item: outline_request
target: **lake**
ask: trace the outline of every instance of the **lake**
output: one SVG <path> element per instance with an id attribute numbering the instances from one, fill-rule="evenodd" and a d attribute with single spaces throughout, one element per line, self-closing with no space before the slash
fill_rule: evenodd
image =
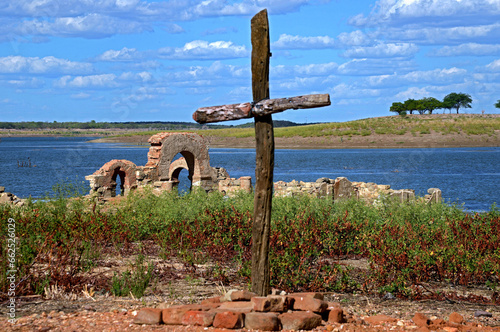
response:
<path id="1" fill-rule="evenodd" d="M 428 188 L 441 188 L 445 201 L 464 205 L 465 209 L 477 211 L 489 210 L 492 204 L 500 202 L 500 147 L 492 148 L 446 148 L 424 149 L 372 149 L 276 150 L 274 181 L 283 180 L 313 181 L 322 177 L 335 178 L 343 175 L 352 181 L 373 182 L 379 184 L 389 184 L 394 189 L 414 189 L 418 195 L 424 195 Z M 85 176 L 93 173 L 105 163 L 113 159 L 126 159 L 143 166 L 147 161 L 147 147 L 128 146 L 121 144 L 99 143 L 88 143 L 92 138 L 84 137 L 64 138 L 50 137 L 3 137 L 0 142 L 0 186 L 20 197 L 42 197 L 51 191 L 53 185 L 64 182 L 83 182 Z M 209 150 L 212 166 L 225 167 L 231 177 L 254 176 L 255 170 L 255 151 L 251 149 L 229 149 L 215 148 Z M 31 164 L 32 167 L 18 167 Z"/>

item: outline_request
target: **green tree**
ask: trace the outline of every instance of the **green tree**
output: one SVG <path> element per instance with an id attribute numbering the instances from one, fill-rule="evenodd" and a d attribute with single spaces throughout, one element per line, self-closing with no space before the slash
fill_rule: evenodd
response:
<path id="1" fill-rule="evenodd" d="M 449 93 L 443 100 L 443 108 L 450 109 L 456 109 L 458 115 L 460 107 L 461 108 L 471 108 L 472 99 L 470 95 L 469 94 L 461 93 Z"/>
<path id="2" fill-rule="evenodd" d="M 416 100 L 412 99 L 409 99 L 404 102 L 404 106 L 408 112 L 409 111 L 411 115 L 413 111 L 417 111 L 418 109 L 418 103 Z"/>
<path id="3" fill-rule="evenodd" d="M 399 102 L 395 102 L 391 105 L 390 110 L 390 112 L 395 112 L 399 114 L 400 115 L 406 114 L 406 109 L 403 103 Z"/>
<path id="4" fill-rule="evenodd" d="M 419 101 L 420 105 L 424 112 L 427 111 L 430 115 L 436 109 L 444 108 L 443 107 L 443 103 L 437 99 L 433 97 L 427 97 L 420 100 Z"/>
<path id="5" fill-rule="evenodd" d="M 496 103 L 493 105 L 497 108 L 500 108 L 500 100 L 498 100 L 497 103 Z"/>

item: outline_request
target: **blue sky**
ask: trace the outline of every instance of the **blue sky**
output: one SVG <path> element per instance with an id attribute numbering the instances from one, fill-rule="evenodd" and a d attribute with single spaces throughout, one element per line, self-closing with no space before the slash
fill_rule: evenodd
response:
<path id="1" fill-rule="evenodd" d="M 500 97 L 500 0 L 239 0 L 173 1 L 113 0 L 1 0 L 0 10 L 0 121 L 192 121 L 192 113 L 199 107 L 251 101 L 250 40 L 250 18 L 264 7 L 269 11 L 271 43 L 270 94 L 274 98 L 314 93 L 330 93 L 332 106 L 317 109 L 288 111 L 272 117 L 299 122 L 332 122 L 390 115 L 389 108 L 393 102 L 432 96 L 441 100 L 450 92 L 469 93 L 474 101 L 467 113 L 500 113 L 493 105 Z"/>

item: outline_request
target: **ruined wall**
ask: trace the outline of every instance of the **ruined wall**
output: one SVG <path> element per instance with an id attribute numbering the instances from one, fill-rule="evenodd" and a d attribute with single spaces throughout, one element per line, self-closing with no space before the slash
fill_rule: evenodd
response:
<path id="1" fill-rule="evenodd" d="M 188 177 L 191 182 L 192 187 L 200 187 L 206 191 L 217 190 L 219 180 L 229 177 L 226 171 L 222 168 L 215 168 L 210 166 L 207 141 L 201 136 L 194 133 L 160 133 L 150 137 L 149 142 L 151 146 L 148 152 L 148 160 L 145 166 L 137 166 L 128 160 L 113 160 L 107 163 L 93 174 L 85 177 L 90 183 L 91 193 L 105 199 L 116 196 L 117 183 L 116 178 L 120 177 L 122 185 L 122 194 L 126 195 L 133 189 L 150 185 L 159 190 L 173 190 L 179 182 L 178 177 L 183 168 L 188 170 Z M 182 154 L 181 159 L 173 160 L 177 154 Z"/>
<path id="2" fill-rule="evenodd" d="M 244 176 L 246 177 L 241 177 L 237 179 L 231 178 L 221 179 L 218 184 L 219 184 L 218 191 L 226 195 L 232 196 L 239 191 L 252 192 L 252 185 L 250 176 Z"/>
<path id="3" fill-rule="evenodd" d="M 26 200 L 20 198 L 13 194 L 9 192 L 5 192 L 5 187 L 1 186 L 0 187 L 0 204 L 8 204 L 18 206 L 22 206 L 25 204 Z"/>
<path id="4" fill-rule="evenodd" d="M 282 181 L 274 183 L 274 196 L 293 196 L 306 194 L 318 197 L 330 197 L 334 200 L 348 199 L 353 197 L 367 202 L 372 203 L 382 196 L 392 197 L 397 198 L 400 202 L 410 201 L 415 199 L 415 191 L 411 189 L 403 189 L 397 190 L 391 189 L 390 185 L 379 185 L 374 183 L 356 182 L 352 182 L 344 177 L 339 177 L 335 179 L 321 178 L 314 182 L 292 181 L 287 183 Z M 434 203 L 441 202 L 442 198 L 441 190 L 436 188 L 430 188 L 424 198 L 429 203 Z"/>
<path id="5" fill-rule="evenodd" d="M 202 136 L 192 133 L 158 133 L 149 139 L 151 146 L 148 152 L 148 161 L 145 166 L 137 166 L 128 160 L 113 160 L 107 163 L 93 174 L 85 178 L 90 181 L 91 192 L 102 198 L 109 198 L 116 195 L 117 177 L 121 178 L 122 194 L 126 195 L 132 189 L 151 185 L 157 192 L 174 190 L 179 182 L 179 174 L 183 169 L 187 169 L 189 173 L 188 177 L 191 181 L 192 187 L 200 187 L 207 191 L 218 190 L 227 195 L 232 195 L 241 190 L 248 192 L 252 191 L 251 177 L 247 176 L 238 179 L 230 178 L 226 170 L 222 168 L 211 167 L 207 143 Z M 334 200 L 348 199 L 353 197 L 372 203 L 382 195 L 395 197 L 402 202 L 415 199 L 415 191 L 410 189 L 394 190 L 388 185 L 378 185 L 374 183 L 352 182 L 344 177 L 340 177 L 335 179 L 321 178 L 314 182 L 293 181 L 289 182 L 279 181 L 274 184 L 274 196 L 281 196 L 312 195 L 316 197 L 330 197 Z M 441 189 L 431 188 L 425 198 L 429 202 L 441 202 Z M 182 157 L 174 161 L 173 158 L 180 153 Z"/>
<path id="6" fill-rule="evenodd" d="M 115 160 L 110 161 L 102 166 L 102 167 L 91 175 L 86 176 L 85 179 L 89 181 L 91 189 L 90 194 L 95 194 L 104 198 L 110 198 L 116 196 L 117 178 L 120 177 L 121 187 L 121 192 L 124 196 L 137 187 L 137 182 L 136 175 L 138 167 L 130 161 L 126 160 Z"/>

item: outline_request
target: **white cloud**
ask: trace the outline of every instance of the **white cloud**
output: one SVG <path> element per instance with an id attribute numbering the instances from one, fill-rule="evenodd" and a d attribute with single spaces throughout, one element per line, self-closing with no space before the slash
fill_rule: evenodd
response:
<path id="1" fill-rule="evenodd" d="M 134 61 L 142 58 L 142 55 L 138 52 L 136 48 L 130 48 L 124 47 L 120 50 L 110 50 L 106 51 L 102 54 L 97 56 L 95 60 L 102 61 Z"/>
<path id="2" fill-rule="evenodd" d="M 395 61 L 388 61 L 385 59 L 354 59 L 338 66 L 338 73 L 344 75 L 364 76 L 381 75 L 390 75 L 396 73 L 403 74 L 415 70 L 416 66 L 414 61 L 403 60 Z"/>
<path id="3" fill-rule="evenodd" d="M 499 72 L 500 70 L 500 59 L 497 59 L 485 66 L 488 71 L 497 72 Z"/>
<path id="4" fill-rule="evenodd" d="M 74 94 L 71 95 L 71 98 L 74 99 L 87 99 L 91 97 L 91 95 L 87 93 L 81 92 L 80 93 Z"/>
<path id="5" fill-rule="evenodd" d="M 114 87 L 118 86 L 116 79 L 116 75 L 112 74 L 103 74 L 99 75 L 79 76 L 73 77 L 68 75 L 61 78 L 54 84 L 59 87 L 82 88 L 105 87 Z"/>
<path id="6" fill-rule="evenodd" d="M 41 58 L 37 57 L 9 56 L 0 58 L 0 73 L 19 73 L 42 74 L 69 74 L 88 73 L 94 71 L 91 65 L 87 63 L 76 62 L 49 56 Z"/>
<path id="7" fill-rule="evenodd" d="M 71 37 L 94 38 L 102 38 L 111 36 L 117 34 L 127 34 L 138 33 L 146 31 L 152 31 L 152 28 L 147 24 L 130 20 L 112 17 L 97 13 L 90 14 L 74 17 L 59 17 L 49 21 L 43 18 L 23 21 L 16 26 L 13 32 L 20 35 Z"/>
<path id="8" fill-rule="evenodd" d="M 355 85 L 351 84 L 342 83 L 333 87 L 331 95 L 332 95 L 332 98 L 339 99 L 348 99 L 355 98 L 353 99 L 367 98 L 371 98 L 380 96 L 381 92 L 377 89 L 362 89 Z"/>
<path id="9" fill-rule="evenodd" d="M 379 42 L 376 46 L 371 46 L 361 47 L 361 46 L 349 49 L 343 53 L 343 56 L 353 58 L 377 58 L 400 57 L 410 57 L 414 55 L 418 52 L 419 48 L 415 44 L 407 43 L 387 43 L 387 44 Z"/>
<path id="10" fill-rule="evenodd" d="M 45 84 L 44 80 L 39 79 L 34 77 L 30 78 L 26 78 L 20 77 L 22 78 L 15 79 L 11 79 L 6 81 L 9 85 L 16 88 L 29 89 L 36 89 L 41 87 Z"/>
<path id="11" fill-rule="evenodd" d="M 420 44 L 454 44 L 467 42 L 469 41 L 485 43 L 489 43 L 496 38 L 500 38 L 500 23 L 494 23 L 494 24 L 470 26 L 463 26 L 459 25 L 451 27 L 428 27 L 424 25 L 422 27 L 414 28 L 391 28 L 379 31 L 379 34 L 383 34 L 386 39 L 391 40 L 400 40 L 417 42 Z"/>
<path id="12" fill-rule="evenodd" d="M 248 57 L 250 53 L 245 46 L 234 45 L 231 41 L 218 41 L 210 43 L 202 40 L 195 40 L 184 45 L 184 47 L 180 48 L 165 47 L 158 50 L 158 55 L 160 58 L 171 59 L 180 59 L 184 60 L 188 59 L 193 60 L 226 59 Z"/>
<path id="13" fill-rule="evenodd" d="M 288 35 L 289 34 L 281 34 L 278 40 L 272 44 L 271 48 L 282 49 L 316 49 L 333 48 L 335 44 L 334 39 L 328 36 L 305 37 Z"/>
<path id="14" fill-rule="evenodd" d="M 207 0 L 192 6 L 193 7 L 185 12 L 192 16 L 202 16 L 239 15 L 251 15 L 265 8 L 267 8 L 270 14 L 282 14 L 297 11 L 300 7 L 311 3 L 307 0 L 245 0 L 232 4 L 228 4 L 227 1 L 221 0 Z"/>
<path id="15" fill-rule="evenodd" d="M 335 73 L 338 67 L 338 64 L 333 62 L 329 62 L 331 63 L 317 64 L 302 65 L 288 66 L 280 65 L 272 67 L 270 71 L 271 75 L 277 77 L 283 77 L 306 76 L 326 76 Z"/>
<path id="16" fill-rule="evenodd" d="M 378 0 L 371 13 L 367 16 L 360 14 L 351 19 L 350 23 L 356 26 L 375 26 L 385 24 L 395 26 L 416 24 L 448 26 L 467 25 L 497 21 L 497 17 L 500 13 L 500 2 L 497 0 Z"/>
<path id="17" fill-rule="evenodd" d="M 348 33 L 346 32 L 339 34 L 337 38 L 340 43 L 344 46 L 357 46 L 368 45 L 373 44 L 374 38 L 373 36 L 370 36 L 364 32 L 360 30 L 356 30 Z"/>
<path id="18" fill-rule="evenodd" d="M 428 54 L 434 56 L 446 57 L 463 56 L 480 56 L 495 55 L 500 54 L 500 44 L 485 44 L 471 43 L 467 43 L 456 46 L 445 46 L 439 49 L 433 51 Z"/>
<path id="19" fill-rule="evenodd" d="M 410 88 L 395 95 L 394 99 L 397 100 L 417 99 L 421 99 L 427 97 L 429 97 L 433 93 L 429 92 L 428 87 L 424 87 L 420 88 L 416 87 L 410 87 Z"/>
<path id="20" fill-rule="evenodd" d="M 139 82 L 143 83 L 150 82 L 154 79 L 151 73 L 147 72 L 133 73 L 135 72 L 123 72 L 118 78 L 118 80 L 123 81 L 132 81 Z"/>
<path id="21" fill-rule="evenodd" d="M 169 33 L 173 34 L 177 34 L 184 33 L 185 31 L 180 25 L 172 23 L 167 23 L 163 29 Z"/>
<path id="22" fill-rule="evenodd" d="M 372 76 L 367 78 L 366 82 L 368 86 L 385 87 L 391 87 L 407 85 L 424 84 L 433 83 L 431 84 L 437 85 L 450 84 L 464 81 L 468 74 L 467 70 L 454 67 L 447 69 L 437 69 L 426 71 L 414 71 L 401 75 L 400 74 Z"/>

